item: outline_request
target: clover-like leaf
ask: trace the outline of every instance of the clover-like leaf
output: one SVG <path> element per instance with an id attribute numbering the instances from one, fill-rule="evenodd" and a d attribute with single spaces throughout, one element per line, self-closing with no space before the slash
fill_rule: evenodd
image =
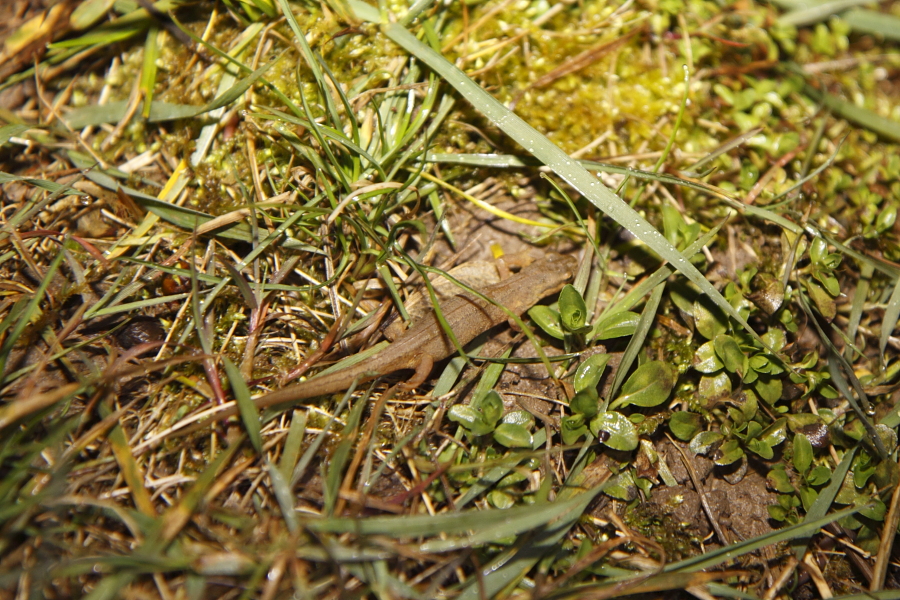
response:
<path id="1" fill-rule="evenodd" d="M 713 344 L 716 354 L 722 362 L 727 371 L 741 375 L 747 372 L 748 368 L 748 359 L 741 349 L 739 344 L 733 337 L 726 335 L 718 335 L 713 339 Z"/>
<path id="2" fill-rule="evenodd" d="M 698 414 L 686 411 L 678 411 L 673 413 L 669 420 L 669 427 L 675 436 L 683 441 L 687 441 L 692 439 L 699 433 L 702 426 L 702 418 Z"/>
<path id="3" fill-rule="evenodd" d="M 454 405 L 448 410 L 447 415 L 449 419 L 459 424 L 470 433 L 477 436 L 489 434 L 494 429 L 493 424 L 489 424 L 485 422 L 482 412 L 468 405 Z"/>
<path id="4" fill-rule="evenodd" d="M 701 377 L 698 386 L 698 394 L 703 398 L 710 400 L 717 400 L 730 395 L 732 391 L 732 386 L 730 376 L 723 371 L 716 375 Z"/>
<path id="5" fill-rule="evenodd" d="M 581 392 L 587 389 L 594 389 L 595 391 L 604 372 L 605 368 L 611 357 L 611 354 L 593 354 L 583 361 L 577 369 L 573 379 L 573 385 L 576 393 Z"/>
<path id="6" fill-rule="evenodd" d="M 535 424 L 535 419 L 533 415 L 527 411 L 523 410 L 513 410 L 503 415 L 501 419 L 501 423 L 506 423 L 519 425 L 529 430 L 533 428 Z"/>
<path id="7" fill-rule="evenodd" d="M 575 414 L 581 414 L 588 418 L 595 416 L 599 410 L 599 405 L 598 396 L 595 388 L 588 388 L 588 389 L 577 393 L 574 398 L 570 401 L 570 409 Z"/>
<path id="8" fill-rule="evenodd" d="M 715 431 L 703 431 L 698 434 L 690 441 L 689 446 L 690 450 L 695 454 L 706 454 L 712 446 L 724 439 L 724 435 L 722 433 Z"/>
<path id="9" fill-rule="evenodd" d="M 614 411 L 606 411 L 598 414 L 590 423 L 590 429 L 592 433 L 600 442 L 613 449 L 627 451 L 634 450 L 638 445 L 639 440 L 637 432 L 632 422 L 622 414 Z"/>
<path id="10" fill-rule="evenodd" d="M 710 374 L 720 371 L 724 365 L 717 355 L 712 341 L 708 341 L 700 346 L 694 354 L 693 363 L 693 368 L 701 373 Z"/>
<path id="11" fill-rule="evenodd" d="M 807 476 L 807 481 L 810 485 L 817 486 L 825 484 L 830 480 L 832 475 L 831 471 L 827 466 L 819 465 L 814 467 Z"/>
<path id="12" fill-rule="evenodd" d="M 737 439 L 731 439 L 724 442 L 713 454 L 713 460 L 716 465 L 724 466 L 729 465 L 739 460 L 744 456 L 744 452 Z"/>
<path id="13" fill-rule="evenodd" d="M 802 434 L 795 434 L 793 441 L 793 464 L 796 471 L 802 475 L 806 475 L 811 467 L 814 454 L 812 446 L 807 437 Z"/>
<path id="14" fill-rule="evenodd" d="M 560 425 L 560 432 L 563 443 L 567 445 L 571 445 L 578 441 L 581 437 L 587 434 L 589 430 L 586 424 L 584 415 L 577 414 L 564 416 L 561 420 Z"/>
<path id="15" fill-rule="evenodd" d="M 692 311 L 697 331 L 707 339 L 712 340 L 718 335 L 727 332 L 727 320 L 718 309 L 710 309 L 701 299 L 694 302 Z"/>
<path id="16" fill-rule="evenodd" d="M 493 426 L 499 421 L 503 413 L 503 400 L 496 391 L 491 390 L 483 397 L 476 408 L 481 410 L 485 422 Z"/>
<path id="17" fill-rule="evenodd" d="M 613 314 L 599 322 L 595 327 L 593 337 L 599 340 L 606 340 L 621 337 L 633 336 L 640 318 L 638 314 L 628 311 L 621 311 Z"/>
<path id="18" fill-rule="evenodd" d="M 510 448 L 531 448 L 533 444 L 533 437 L 530 431 L 521 425 L 510 423 L 500 423 L 493 432 L 493 436 L 495 441 L 504 446 Z"/>
<path id="19" fill-rule="evenodd" d="M 622 387 L 622 393 L 610 406 L 614 408 L 631 405 L 646 407 L 658 406 L 667 400 L 675 384 L 677 376 L 675 368 L 663 361 L 651 361 L 639 366 Z"/>
<path id="20" fill-rule="evenodd" d="M 559 302 L 560 320 L 564 329 L 572 333 L 583 333 L 586 329 L 587 308 L 581 295 L 575 287 L 571 285 L 566 285 L 561 291 L 559 297 Z"/>
<path id="21" fill-rule="evenodd" d="M 537 305 L 528 310 L 529 317 L 547 334 L 554 338 L 561 340 L 565 338 L 565 333 L 560 323 L 560 318 L 559 313 L 544 305 Z"/>
<path id="22" fill-rule="evenodd" d="M 767 475 L 767 481 L 770 487 L 776 491 L 785 494 L 789 494 L 794 493 L 795 489 L 791 483 L 790 479 L 785 470 L 783 465 L 777 465 L 771 469 Z"/>

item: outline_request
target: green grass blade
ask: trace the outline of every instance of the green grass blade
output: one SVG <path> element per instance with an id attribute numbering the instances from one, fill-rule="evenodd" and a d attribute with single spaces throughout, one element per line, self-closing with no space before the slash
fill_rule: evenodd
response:
<path id="1" fill-rule="evenodd" d="M 665 572 L 709 569 L 763 547 L 798 538 L 813 535 L 822 527 L 832 522 L 856 513 L 865 506 L 855 506 L 833 513 L 818 519 L 806 520 L 796 525 L 790 526 L 768 534 L 712 550 L 698 556 L 669 564 L 664 568 Z"/>
<path id="2" fill-rule="evenodd" d="M 778 3 L 794 5 L 794 9 L 781 16 L 778 20 L 779 25 L 790 25 L 801 27 L 824 21 L 828 19 L 835 14 L 852 7 L 868 4 L 868 0 L 830 0 L 823 2 L 818 2 L 786 3 Z"/>
<path id="3" fill-rule="evenodd" d="M 227 357 L 223 357 L 223 364 L 242 419 L 244 423 L 253 446 L 257 453 L 262 454 L 262 448 L 261 427 L 259 411 L 251 398 L 250 391 L 237 366 Z"/>
<path id="4" fill-rule="evenodd" d="M 813 98 L 821 102 L 835 114 L 847 120 L 872 131 L 893 142 L 900 142 L 900 122 L 883 117 L 872 111 L 841 99 L 831 94 L 817 90 L 809 85 L 805 85 L 804 92 Z"/>
<path id="5" fill-rule="evenodd" d="M 888 340 L 896 326 L 900 317 L 900 279 L 895 284 L 882 319 L 881 330 L 879 340 L 879 352 L 884 360 Z"/>
<path id="6" fill-rule="evenodd" d="M 606 400 L 607 404 L 611 399 L 615 398 L 619 388 L 623 382 L 638 354 L 644 346 L 644 342 L 652 327 L 662 295 L 665 289 L 665 283 L 660 283 L 654 289 L 643 310 L 636 330 L 628 344 L 625 351 Z"/>
<path id="7" fill-rule="evenodd" d="M 555 520 L 578 514 L 600 492 L 600 488 L 593 488 L 565 501 L 547 502 L 504 509 L 482 510 L 478 509 L 434 515 L 410 515 L 358 518 L 329 518 L 304 520 L 303 525 L 313 531 L 333 534 L 353 533 L 359 535 L 381 535 L 399 538 L 450 535 L 478 536 L 479 531 L 492 528 L 492 535 L 500 537 L 515 535 L 537 526 L 551 523 Z"/>
<path id="8" fill-rule="evenodd" d="M 286 524 L 289 531 L 293 534 L 299 530 L 299 525 L 297 515 L 294 506 L 294 496 L 291 490 L 288 479 L 284 476 L 282 470 L 273 463 L 268 462 L 267 467 L 272 487 Z"/>
<path id="9" fill-rule="evenodd" d="M 40 306 L 50 284 L 57 272 L 64 256 L 64 252 L 59 252 L 49 266 L 41 282 L 29 302 L 12 327 L 8 336 L 0 347 L 0 383 L 6 383 L 5 368 L 12 349 L 25 329 L 40 312 Z"/>
<path id="10" fill-rule="evenodd" d="M 887 39 L 895 41 L 900 41 L 900 18 L 891 14 L 865 9 L 854 9 L 842 14 L 841 18 L 849 24 L 856 32 L 879 35 Z"/>

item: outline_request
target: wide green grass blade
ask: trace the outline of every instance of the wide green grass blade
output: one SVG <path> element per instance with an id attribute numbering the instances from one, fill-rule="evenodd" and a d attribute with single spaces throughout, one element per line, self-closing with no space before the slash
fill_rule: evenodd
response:
<path id="1" fill-rule="evenodd" d="M 889 40 L 900 41 L 900 18 L 891 14 L 865 9 L 853 9 L 841 15 L 841 19 L 847 22 L 856 32 L 879 35 Z"/>
<path id="2" fill-rule="evenodd" d="M 251 397 L 250 391 L 237 366 L 227 357 L 223 357 L 223 364 L 243 422 L 246 428 L 252 444 L 258 454 L 262 454 L 261 425 L 259 411 Z"/>
<path id="3" fill-rule="evenodd" d="M 872 131 L 893 142 L 900 142 L 900 122 L 886 118 L 870 110 L 841 99 L 831 94 L 817 90 L 810 85 L 806 85 L 803 92 L 821 102 L 835 114 L 847 120 Z"/>
<path id="4" fill-rule="evenodd" d="M 868 0 L 828 0 L 826 1 L 809 1 L 795 2 L 782 1 L 776 3 L 790 10 L 778 19 L 778 23 L 782 25 L 792 25 L 798 27 L 805 26 L 824 21 L 836 14 L 849 8 L 869 3 Z"/>
<path id="5" fill-rule="evenodd" d="M 358 518 L 332 518 L 303 520 L 303 526 L 315 532 L 340 534 L 351 533 L 359 535 L 380 535 L 398 538 L 450 535 L 463 535 L 474 540 L 480 540 L 482 531 L 491 530 L 490 539 L 515 535 L 531 529 L 577 513 L 600 492 L 600 488 L 594 488 L 568 500 L 513 507 L 508 509 L 474 510 L 434 515 L 411 515 Z M 438 545 L 439 540 L 433 542 Z"/>

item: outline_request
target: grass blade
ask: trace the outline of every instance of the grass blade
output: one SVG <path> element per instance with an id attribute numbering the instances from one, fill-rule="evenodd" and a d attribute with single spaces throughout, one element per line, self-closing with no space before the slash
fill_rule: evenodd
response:
<path id="1" fill-rule="evenodd" d="M 250 391 L 237 366 L 227 357 L 223 357 L 223 364 L 242 419 L 244 423 L 253 446 L 257 453 L 262 454 L 261 422 L 259 412 L 251 397 Z"/>

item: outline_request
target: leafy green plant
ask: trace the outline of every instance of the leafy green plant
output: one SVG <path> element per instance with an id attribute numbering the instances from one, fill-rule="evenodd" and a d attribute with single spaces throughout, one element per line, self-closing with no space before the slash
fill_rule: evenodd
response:
<path id="1" fill-rule="evenodd" d="M 630 451 L 638 447 L 639 435 L 635 424 L 641 420 L 641 415 L 626 416 L 621 409 L 631 406 L 648 408 L 658 406 L 667 400 L 676 383 L 677 374 L 672 366 L 662 361 L 648 361 L 638 367 L 623 384 L 616 399 L 599 399 L 598 387 L 610 358 L 609 354 L 599 353 L 591 355 L 578 366 L 573 381 L 575 395 L 569 403 L 570 414 L 561 419 L 561 436 L 564 444 L 573 444 L 590 432 L 598 441 L 615 450 Z M 599 327 L 585 324 L 586 306 L 581 294 L 572 286 L 566 286 L 560 295 L 558 311 L 551 307 L 534 307 L 528 312 L 544 332 L 553 337 L 572 335 L 583 341 L 582 334 L 597 331 Z M 633 334 L 637 315 L 624 311 L 616 314 L 616 319 L 600 320 L 603 327 L 599 336 L 615 331 L 617 335 Z"/>

